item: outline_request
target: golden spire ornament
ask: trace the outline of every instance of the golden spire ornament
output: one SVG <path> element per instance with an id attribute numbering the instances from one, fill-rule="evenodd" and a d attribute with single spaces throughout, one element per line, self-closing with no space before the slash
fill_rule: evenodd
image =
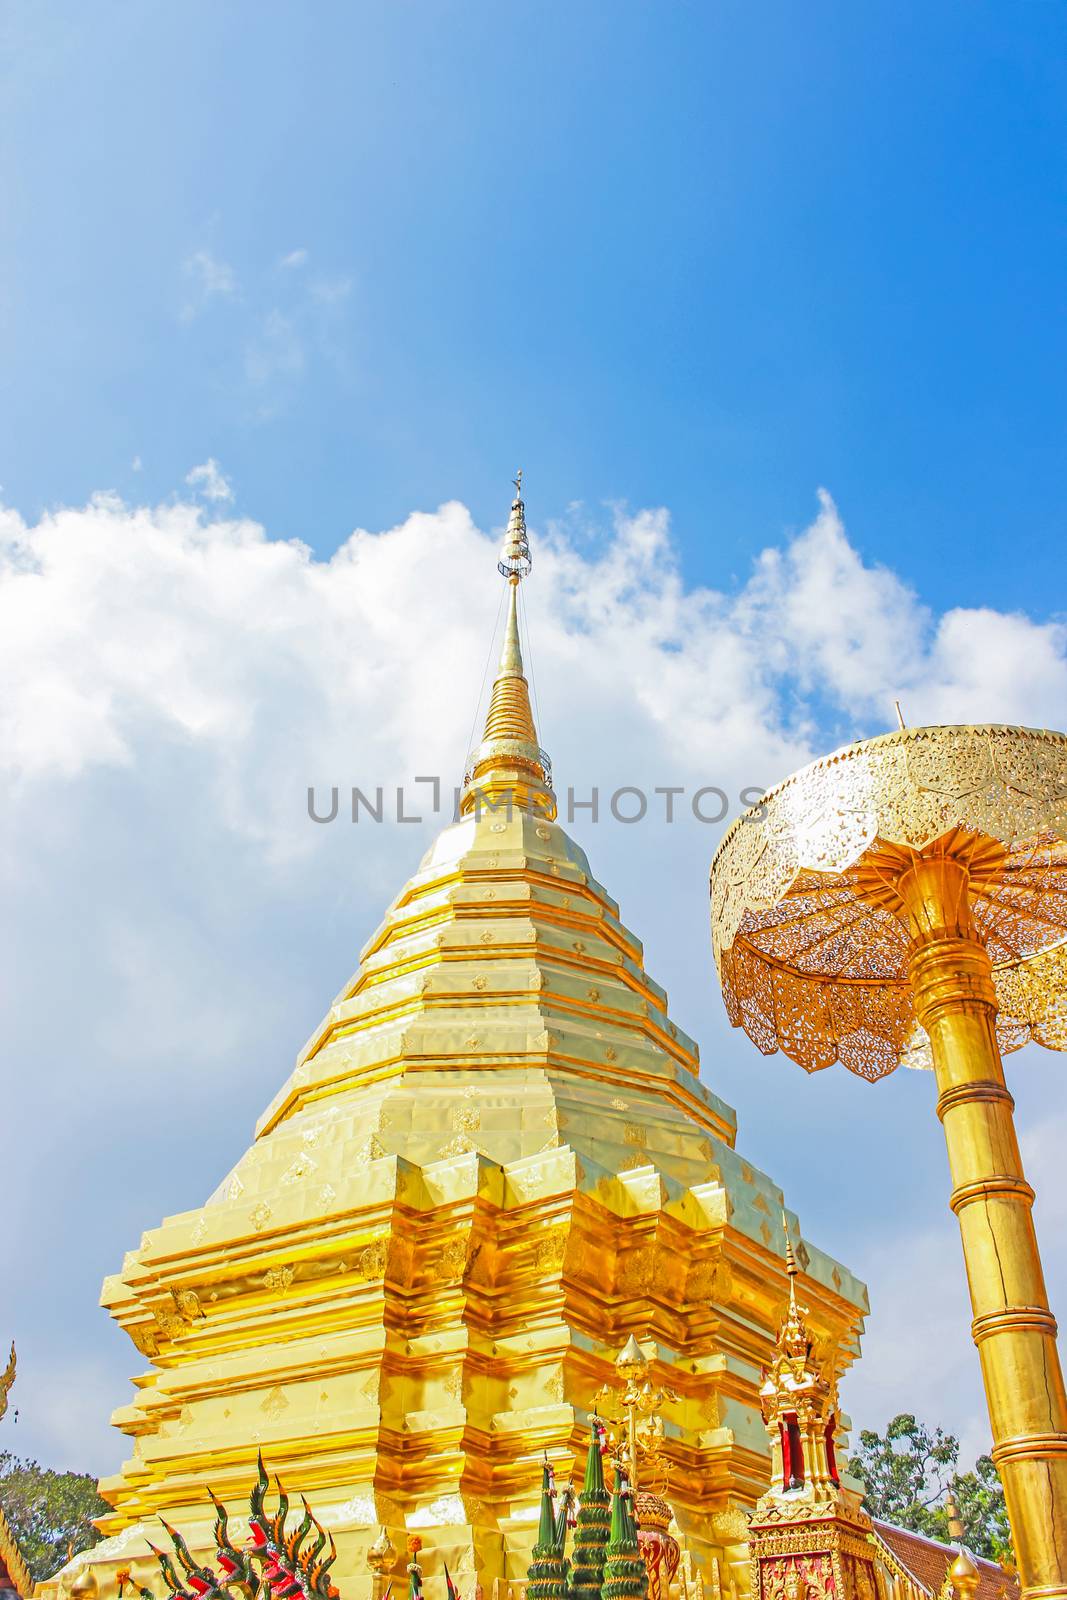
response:
<path id="1" fill-rule="evenodd" d="M 497 566 L 508 585 L 507 611 L 502 648 L 481 741 L 468 760 L 460 808 L 462 816 L 485 809 L 520 810 L 538 813 L 551 820 L 556 817 L 556 802 L 551 787 L 551 765 L 546 752 L 539 747 L 522 656 L 518 620 L 519 586 L 532 567 L 521 488 L 521 468 L 515 479 L 516 490 Z"/>
<path id="2" fill-rule="evenodd" d="M 961 1548 L 947 1575 L 952 1592 L 957 1600 L 973 1600 L 980 1585 L 981 1575 L 977 1566 L 967 1549 Z"/>
<path id="3" fill-rule="evenodd" d="M 786 1263 L 789 1286 L 789 1297 L 787 1317 L 779 1336 L 779 1345 L 783 1353 L 795 1360 L 808 1358 L 811 1343 L 803 1321 L 796 1293 L 796 1278 L 799 1271 L 791 1241 L 786 1235 Z"/>
<path id="4" fill-rule="evenodd" d="M 810 1072 L 839 1061 L 872 1081 L 904 1061 L 933 1067 L 953 1183 L 951 1205 L 959 1221 L 992 1432 L 1024 1592 L 1047 1600 L 1067 1596 L 1067 1401 L 1031 1212 L 1034 1194 L 1023 1172 L 1001 1055 L 1030 1040 L 1067 1049 L 1067 736 L 1043 730 L 989 726 L 909 728 L 840 750 L 784 781 L 730 829 L 711 868 L 715 956 L 729 1016 L 768 1054 L 780 1049 Z"/>

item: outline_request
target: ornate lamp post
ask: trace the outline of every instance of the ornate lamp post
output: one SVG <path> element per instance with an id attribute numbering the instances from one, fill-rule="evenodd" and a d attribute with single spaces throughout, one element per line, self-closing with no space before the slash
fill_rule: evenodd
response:
<path id="1" fill-rule="evenodd" d="M 959 1221 L 993 1437 L 1025 1593 L 1043 1600 L 1067 1596 L 1067 1400 L 1031 1213 L 1033 1193 L 1023 1173 L 1001 1055 L 1031 1040 L 1067 1050 L 1067 735 L 991 725 L 908 729 L 843 749 L 787 779 L 726 834 L 712 868 L 713 930 L 717 965 L 729 1016 L 766 1054 L 780 1049 L 810 1072 L 837 1061 L 873 1081 L 900 1063 L 933 1065 L 953 1184 L 951 1205 Z"/>
<path id="2" fill-rule="evenodd" d="M 604 1416 L 617 1427 L 613 1455 L 617 1483 L 620 1471 L 629 1483 L 638 1527 L 638 1543 L 647 1573 L 649 1600 L 668 1600 L 670 1587 L 679 1564 L 680 1546 L 669 1530 L 673 1513 L 662 1492 L 666 1490 L 670 1465 L 662 1449 L 665 1432 L 659 1412 L 665 1402 L 679 1399 L 674 1390 L 651 1381 L 649 1359 L 632 1334 L 614 1362 L 620 1384 L 599 1391 L 594 1402 L 604 1405 Z M 609 1409 L 613 1405 L 622 1413 L 612 1416 Z"/>

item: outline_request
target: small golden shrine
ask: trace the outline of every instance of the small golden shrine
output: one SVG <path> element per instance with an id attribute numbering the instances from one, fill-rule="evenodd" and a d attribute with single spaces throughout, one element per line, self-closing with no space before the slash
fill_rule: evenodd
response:
<path id="1" fill-rule="evenodd" d="M 99 1600 L 113 1600 L 119 1570 L 138 1571 L 162 1514 L 200 1552 L 213 1544 L 204 1485 L 233 1510 L 245 1495 L 260 1450 L 270 1469 L 307 1496 L 337 1545 L 336 1584 L 348 1600 L 399 1588 L 408 1538 L 421 1539 L 420 1569 L 437 1585 L 445 1562 L 464 1595 L 506 1596 L 524 1586 L 537 1533 L 544 1454 L 563 1477 L 584 1461 L 596 1395 L 619 1379 L 615 1354 L 636 1332 L 645 1381 L 663 1391 L 660 1455 L 668 1464 L 680 1579 L 700 1569 L 709 1595 L 744 1596 L 750 1588 L 747 1519 L 770 1476 L 760 1391 L 787 1293 L 787 1244 L 800 1267 L 813 1327 L 841 1370 L 856 1357 L 867 1297 L 861 1282 L 806 1240 L 777 1186 L 736 1149 L 736 1115 L 700 1081 L 697 1047 L 669 1015 L 666 994 L 645 969 L 641 944 L 557 817 L 549 760 L 538 741 L 520 647 L 519 595 L 531 562 L 522 498 L 516 492 L 499 565 L 508 602 L 503 647 L 481 740 L 468 764 L 459 819 L 435 840 L 364 948 L 360 962 L 259 1121 L 254 1141 L 206 1204 L 153 1225 L 104 1287 L 103 1301 L 148 1365 L 113 1420 L 133 1442 L 122 1471 L 99 1486 L 112 1507 L 101 1544 L 75 1562 L 95 1575 Z M 68 1567 L 47 1588 L 66 1595 L 76 1571 Z"/>
<path id="2" fill-rule="evenodd" d="M 835 1356 L 817 1346 L 806 1323 L 807 1308 L 797 1303 L 798 1267 L 790 1249 L 786 1255 L 790 1282 L 788 1308 L 759 1394 L 771 1452 L 771 1481 L 750 1519 L 751 1600 L 1020 1600 L 1016 1577 L 998 1563 L 975 1557 L 959 1542 L 953 1546 L 873 1519 L 862 1508 L 858 1490 L 841 1477 L 836 1450 L 839 1422 Z M 948 1496 L 949 1539 L 961 1542 L 964 1536 L 953 1496 Z"/>
<path id="3" fill-rule="evenodd" d="M 771 1448 L 771 1486 L 758 1502 L 751 1523 L 752 1600 L 875 1600 L 878 1556 L 871 1519 L 860 1509 L 858 1492 L 842 1485 L 836 1459 L 836 1437 L 839 1425 L 837 1387 L 831 1372 L 817 1359 L 796 1291 L 797 1263 L 788 1248 L 789 1303 L 771 1364 L 760 1389 L 761 1408 Z"/>

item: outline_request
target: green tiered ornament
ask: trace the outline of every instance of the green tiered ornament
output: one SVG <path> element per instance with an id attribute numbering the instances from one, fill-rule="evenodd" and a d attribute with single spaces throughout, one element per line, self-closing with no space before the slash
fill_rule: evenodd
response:
<path id="1" fill-rule="evenodd" d="M 611 1497 L 604 1484 L 602 1430 L 598 1417 L 594 1417 L 591 1424 L 591 1437 L 587 1455 L 567 1591 L 567 1600 L 601 1600 L 605 1555 L 611 1527 Z"/>
<path id="2" fill-rule="evenodd" d="M 567 1524 L 565 1499 L 558 1515 L 553 1501 L 552 1470 L 546 1458 L 544 1463 L 538 1536 L 532 1552 L 533 1560 L 528 1570 L 527 1600 L 567 1600 L 567 1565 L 564 1552 Z"/>
<path id="3" fill-rule="evenodd" d="M 648 1600 L 648 1579 L 645 1564 L 640 1550 L 629 1482 L 622 1470 L 617 1470 L 612 1498 L 610 1537 L 607 1545 L 602 1600 Z"/>

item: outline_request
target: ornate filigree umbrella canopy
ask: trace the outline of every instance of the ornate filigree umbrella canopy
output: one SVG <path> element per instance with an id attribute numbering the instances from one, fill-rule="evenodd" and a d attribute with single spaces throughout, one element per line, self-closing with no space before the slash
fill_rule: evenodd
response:
<path id="1" fill-rule="evenodd" d="M 839 1061 L 863 1078 L 879 1079 L 900 1064 L 930 1066 L 929 1041 L 918 1024 L 908 971 L 912 935 L 892 885 L 909 858 L 954 835 L 945 848 L 967 862 L 972 919 L 994 965 L 998 1045 L 1005 1054 L 1032 1040 L 1067 1050 L 1067 735 L 991 726 L 908 729 L 844 748 L 791 776 L 736 822 L 719 847 L 712 871 L 713 932 L 716 958 L 728 1013 L 765 1054 L 780 1049 L 810 1072 Z"/>
<path id="2" fill-rule="evenodd" d="M 994 1439 L 1024 1583 L 1036 1596 L 1067 1596 L 1067 1404 L 1030 1210 L 1033 1194 L 1023 1174 L 1000 1054 L 1032 1041 L 1067 1050 L 1067 736 L 1042 730 L 989 726 L 908 729 L 841 749 L 789 778 L 735 824 L 721 844 L 711 871 L 715 956 L 728 1012 L 765 1054 L 780 1049 L 810 1072 L 838 1061 L 870 1081 L 891 1073 L 900 1062 L 934 1067 L 954 1184 L 951 1205 L 959 1218 Z"/>

